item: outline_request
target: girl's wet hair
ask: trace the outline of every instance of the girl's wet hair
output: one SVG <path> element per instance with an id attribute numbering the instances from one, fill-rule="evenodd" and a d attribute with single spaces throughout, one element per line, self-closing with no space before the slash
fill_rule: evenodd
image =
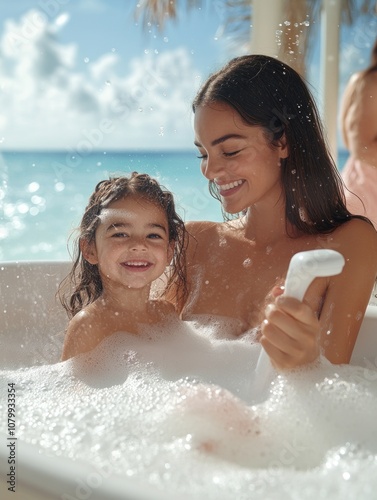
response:
<path id="1" fill-rule="evenodd" d="M 210 106 L 216 103 L 225 103 L 236 111 L 247 125 L 262 127 L 271 148 L 277 147 L 280 141 L 284 141 L 288 146 L 289 156 L 281 161 L 281 179 L 285 195 L 286 219 L 298 230 L 308 234 L 328 233 L 354 216 L 346 209 L 343 180 L 328 150 L 318 110 L 305 82 L 297 72 L 284 63 L 272 57 L 261 55 L 247 55 L 233 59 L 220 70 L 209 77 L 198 93 L 193 102 L 193 110 L 202 105 Z M 213 196 L 220 200 L 219 192 L 214 183 L 210 181 L 210 191 Z"/>
<path id="2" fill-rule="evenodd" d="M 85 240 L 89 243 L 94 242 L 96 230 L 100 222 L 99 216 L 103 210 L 116 201 L 129 196 L 136 196 L 154 204 L 166 213 L 168 224 L 169 242 L 175 242 L 173 258 L 166 276 L 166 286 L 159 296 L 164 296 L 174 288 L 179 295 L 177 299 L 183 299 L 187 291 L 185 267 L 185 252 L 187 244 L 186 232 L 183 221 L 176 212 L 174 200 L 172 193 L 164 188 L 154 179 L 147 174 L 134 172 L 129 176 L 112 177 L 98 183 L 93 192 L 85 209 L 74 245 L 73 266 L 71 271 L 67 277 L 61 284 L 58 291 L 59 299 L 71 318 L 87 305 L 96 300 L 102 294 L 102 283 L 97 265 L 92 265 L 83 257 L 80 247 L 80 241 Z"/>

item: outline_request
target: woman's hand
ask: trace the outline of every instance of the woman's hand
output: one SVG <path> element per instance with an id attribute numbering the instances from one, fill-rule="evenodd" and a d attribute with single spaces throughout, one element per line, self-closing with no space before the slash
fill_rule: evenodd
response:
<path id="1" fill-rule="evenodd" d="M 320 325 L 318 320 L 312 309 L 307 304 L 290 297 L 280 296 L 283 290 L 275 289 L 273 294 L 276 298 L 274 303 L 270 304 L 266 307 L 265 314 L 266 318 L 262 324 L 262 335 L 260 341 L 263 347 L 269 356 L 274 367 L 278 370 L 283 370 L 292 369 L 313 362 L 319 357 L 320 351 L 319 336 L 320 338 Z"/>

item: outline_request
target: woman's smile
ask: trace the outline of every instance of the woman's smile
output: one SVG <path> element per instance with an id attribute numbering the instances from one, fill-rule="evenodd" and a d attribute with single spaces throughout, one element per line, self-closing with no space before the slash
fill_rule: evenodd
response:
<path id="1" fill-rule="evenodd" d="M 245 180 L 239 180 L 233 181 L 229 183 L 223 184 L 220 183 L 215 181 L 216 184 L 219 190 L 220 195 L 225 197 L 231 195 L 239 190 L 240 187 L 244 184 Z"/>

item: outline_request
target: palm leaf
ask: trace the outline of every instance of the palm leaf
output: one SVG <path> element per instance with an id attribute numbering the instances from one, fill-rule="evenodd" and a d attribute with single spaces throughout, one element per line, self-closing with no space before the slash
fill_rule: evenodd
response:
<path id="1" fill-rule="evenodd" d="M 164 30 L 166 21 L 170 19 L 177 20 L 178 16 L 177 11 L 178 9 L 177 0 L 139 0 L 135 10 L 135 16 L 136 20 L 142 19 L 142 24 L 144 28 L 152 26 L 156 26 L 161 32 Z M 202 2 L 199 0 L 186 0 L 186 5 L 188 9 L 200 7 Z"/>
<path id="2" fill-rule="evenodd" d="M 311 49 L 314 45 L 312 40 L 320 23 L 320 17 L 322 0 L 284 0 L 284 14 L 278 36 L 279 48 L 278 57 L 289 64 L 304 75 L 306 63 L 311 54 Z M 243 52 L 248 52 L 250 45 L 250 26 L 252 26 L 253 0 L 217 0 L 212 3 L 215 10 L 221 11 L 224 24 L 222 32 L 232 40 L 232 45 L 239 50 L 243 47 Z M 137 19 L 142 18 L 144 27 L 156 26 L 162 32 L 168 19 L 178 20 L 178 0 L 139 0 L 135 13 Z M 336 0 L 341 1 L 342 13 L 342 21 L 346 24 L 353 24 L 359 16 L 369 13 L 373 15 L 377 13 L 377 0 Z M 185 4 L 188 9 L 199 7 L 203 3 L 199 0 L 186 0 Z"/>

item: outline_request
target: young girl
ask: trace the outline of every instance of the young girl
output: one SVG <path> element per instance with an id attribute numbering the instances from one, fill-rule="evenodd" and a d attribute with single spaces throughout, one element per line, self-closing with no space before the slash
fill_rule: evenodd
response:
<path id="1" fill-rule="evenodd" d="M 283 370 L 312 362 L 322 353 L 333 363 L 349 363 L 352 352 L 377 273 L 377 234 L 369 220 L 354 216 L 346 208 L 341 178 L 328 151 L 317 109 L 304 81 L 293 69 L 275 58 L 262 55 L 248 55 L 233 59 L 204 83 L 193 102 L 195 143 L 199 151 L 202 172 L 209 181 L 211 193 L 220 200 L 224 212 L 240 216 L 222 223 L 193 222 L 186 225 L 190 237 L 187 255 L 188 295 L 179 305 L 183 319 L 211 318 L 218 316 L 234 319 L 233 334 L 240 335 L 251 328 L 260 327 L 262 344 L 276 368 Z M 346 262 L 341 275 L 315 279 L 307 291 L 303 302 L 279 294 L 276 285 L 283 282 L 292 256 L 299 251 L 330 247 L 342 253 Z M 262 316 L 267 298 L 272 294 L 275 299 Z"/>
<path id="2" fill-rule="evenodd" d="M 62 361 L 93 349 L 105 338 L 115 332 L 124 331 L 137 334 L 143 325 L 159 323 L 175 312 L 174 307 L 162 298 L 174 283 L 180 295 L 185 292 L 184 254 L 185 246 L 185 230 L 183 222 L 176 212 L 172 193 L 163 189 L 150 175 L 133 172 L 130 177 L 117 177 L 99 182 L 91 196 L 80 225 L 80 232 L 76 243 L 75 258 L 72 270 L 59 289 L 60 299 L 70 318 L 63 349 Z M 151 284 L 165 274 L 166 285 L 158 300 L 150 299 Z M 74 291 L 70 294 L 64 291 L 67 287 Z"/>

